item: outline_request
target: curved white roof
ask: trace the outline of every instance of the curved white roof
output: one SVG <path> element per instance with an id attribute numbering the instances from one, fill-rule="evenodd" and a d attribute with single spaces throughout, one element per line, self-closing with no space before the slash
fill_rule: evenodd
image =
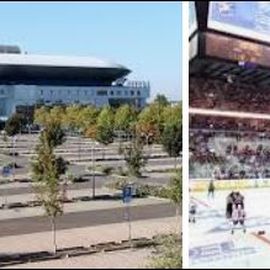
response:
<path id="1" fill-rule="evenodd" d="M 32 65 L 42 66 L 65 67 L 75 67 L 98 68 L 110 68 L 123 69 L 127 69 L 126 67 L 112 62 L 92 57 L 84 57 L 62 56 L 43 55 L 13 54 L 0 54 L 0 65 L 29 65 L 34 66 Z"/>

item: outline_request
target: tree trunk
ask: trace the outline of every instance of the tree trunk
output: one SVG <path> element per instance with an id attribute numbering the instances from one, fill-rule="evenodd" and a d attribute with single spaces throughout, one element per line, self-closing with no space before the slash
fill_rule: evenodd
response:
<path id="1" fill-rule="evenodd" d="M 56 224 L 55 217 L 52 217 L 51 220 L 52 229 L 53 239 L 53 253 L 56 254 L 57 250 L 56 235 Z"/>
<path id="2" fill-rule="evenodd" d="M 104 144 L 102 154 L 102 158 L 104 161 L 105 157 L 105 153 L 106 149 Z"/>
<path id="3" fill-rule="evenodd" d="M 177 234 L 179 234 L 180 230 L 180 213 L 179 215 L 180 211 L 178 210 L 180 210 L 178 205 L 177 204 L 175 208 L 176 212 L 175 210 L 176 216 L 175 215 L 176 220 L 175 218 L 176 224 L 176 229 L 175 227 L 176 233 Z"/>

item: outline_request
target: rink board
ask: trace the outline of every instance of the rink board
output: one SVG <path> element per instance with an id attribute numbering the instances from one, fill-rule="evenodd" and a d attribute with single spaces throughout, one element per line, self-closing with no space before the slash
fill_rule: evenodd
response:
<path id="1" fill-rule="evenodd" d="M 216 190 L 238 190 L 252 188 L 266 188 L 270 187 L 270 179 L 243 179 L 241 180 L 215 180 L 214 182 Z M 190 191 L 204 191 L 208 189 L 210 179 L 191 179 L 189 184 L 190 186 Z"/>

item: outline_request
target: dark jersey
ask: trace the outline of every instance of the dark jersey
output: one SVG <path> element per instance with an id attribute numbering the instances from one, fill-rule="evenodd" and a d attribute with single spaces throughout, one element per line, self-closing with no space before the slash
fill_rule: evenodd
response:
<path id="1" fill-rule="evenodd" d="M 209 192 L 210 191 L 214 191 L 215 189 L 215 187 L 213 181 L 211 181 L 208 187 Z"/>

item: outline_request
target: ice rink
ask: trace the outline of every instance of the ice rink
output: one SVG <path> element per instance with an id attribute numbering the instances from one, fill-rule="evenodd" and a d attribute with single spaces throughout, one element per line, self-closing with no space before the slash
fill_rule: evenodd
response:
<path id="1" fill-rule="evenodd" d="M 256 189 L 248 189 L 239 191 L 245 196 L 245 207 L 247 216 L 246 223 L 247 231 L 245 235 L 242 230 L 238 230 L 232 235 L 230 229 L 231 227 L 225 217 L 225 208 L 226 196 L 232 191 L 228 190 L 216 191 L 214 199 L 207 197 L 207 192 L 195 192 L 191 193 L 191 199 L 197 206 L 197 219 L 196 223 L 190 223 L 189 230 L 190 235 L 189 254 L 189 260 L 190 268 L 207 268 L 224 267 L 228 268 L 251 267 L 269 267 L 270 263 L 270 188 L 260 188 Z M 265 234 L 258 235 L 258 231 L 265 231 Z"/>

